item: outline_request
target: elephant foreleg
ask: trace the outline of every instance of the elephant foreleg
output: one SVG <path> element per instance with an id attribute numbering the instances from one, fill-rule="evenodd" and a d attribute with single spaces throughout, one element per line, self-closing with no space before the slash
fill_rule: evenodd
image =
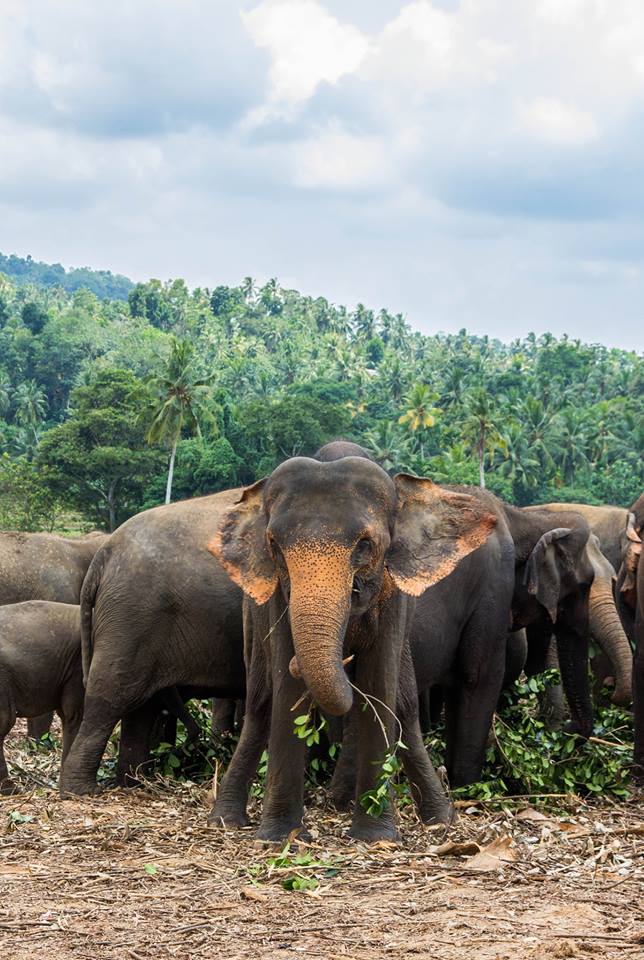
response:
<path id="1" fill-rule="evenodd" d="M 586 739 L 592 734 L 592 707 L 588 677 L 588 637 L 558 623 L 555 627 L 557 642 L 557 649 L 563 685 L 571 713 L 570 731 Z"/>
<path id="2" fill-rule="evenodd" d="M 302 682 L 293 678 L 288 668 L 294 652 L 289 637 L 276 637 L 272 651 L 272 695 L 267 777 L 261 821 L 257 833 L 258 839 L 274 842 L 282 842 L 294 830 L 301 829 L 304 809 L 303 799 L 306 758 L 306 742 L 294 735 L 294 715 L 290 708 L 301 698 L 304 688 Z M 249 700 L 244 725 L 244 731 L 249 724 Z"/>
<path id="3" fill-rule="evenodd" d="M 362 708 L 355 702 L 348 714 L 343 718 L 341 751 L 334 770 L 329 787 L 329 792 L 334 806 L 339 810 L 347 810 L 355 796 L 356 788 L 356 768 L 358 749 L 358 711 Z"/>

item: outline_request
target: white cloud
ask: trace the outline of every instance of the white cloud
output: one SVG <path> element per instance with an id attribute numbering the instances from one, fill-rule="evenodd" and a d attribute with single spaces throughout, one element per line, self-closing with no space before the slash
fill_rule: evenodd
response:
<path id="1" fill-rule="evenodd" d="M 594 140 L 600 133 L 593 115 L 555 98 L 540 97 L 519 107 L 519 116 L 525 128 L 537 138 L 553 144 L 576 146 Z"/>
<path id="2" fill-rule="evenodd" d="M 309 189 L 325 189 L 363 192 L 387 185 L 395 174 L 395 168 L 384 141 L 379 137 L 354 135 L 336 126 L 332 125 L 296 146 L 293 152 L 294 174 L 297 185 Z"/>
<path id="3" fill-rule="evenodd" d="M 253 41 L 258 47 L 267 49 L 271 58 L 269 73 L 269 100 L 275 104 L 294 105 L 310 98 L 320 83 L 336 84 L 341 77 L 355 71 L 368 50 L 368 39 L 356 28 L 349 24 L 341 24 L 318 0 L 265 0 L 260 5 L 242 15 L 242 19 Z"/>
<path id="4" fill-rule="evenodd" d="M 404 89 L 405 95 L 417 100 L 441 90 L 455 95 L 472 84 L 493 82 L 498 67 L 512 58 L 512 48 L 507 43 L 497 40 L 493 33 L 485 35 L 486 24 L 479 15 L 480 5 L 464 2 L 460 10 L 453 12 L 438 9 L 428 0 L 418 0 L 402 7 L 400 14 L 387 24 L 376 39 L 361 75 L 384 84 L 392 82 Z"/>

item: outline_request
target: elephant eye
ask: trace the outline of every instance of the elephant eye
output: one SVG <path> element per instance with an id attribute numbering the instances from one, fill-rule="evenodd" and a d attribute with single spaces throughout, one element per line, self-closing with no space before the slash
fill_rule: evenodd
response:
<path id="1" fill-rule="evenodd" d="M 373 543 L 370 539 L 365 537 L 359 540 L 354 550 L 354 558 L 358 563 L 362 564 L 366 562 L 371 558 L 373 551 Z"/>

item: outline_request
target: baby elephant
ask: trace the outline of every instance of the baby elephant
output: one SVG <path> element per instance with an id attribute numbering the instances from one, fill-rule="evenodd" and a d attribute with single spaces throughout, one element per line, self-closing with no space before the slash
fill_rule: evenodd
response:
<path id="1" fill-rule="evenodd" d="M 79 606 L 49 601 L 28 601 L 0 607 L 0 793 L 9 794 L 17 789 L 9 778 L 4 753 L 4 739 L 13 726 L 17 716 L 34 717 L 54 710 L 61 716 L 63 731 L 63 761 L 71 747 L 82 719 L 84 694 L 81 657 Z"/>

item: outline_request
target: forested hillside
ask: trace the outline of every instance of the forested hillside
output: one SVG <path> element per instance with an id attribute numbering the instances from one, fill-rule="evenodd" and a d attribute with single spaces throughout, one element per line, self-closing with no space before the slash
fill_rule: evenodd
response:
<path id="1" fill-rule="evenodd" d="M 385 467 L 426 475 L 440 482 L 485 483 L 502 497 L 520 504 L 556 499 L 629 504 L 644 488 L 644 361 L 635 354 L 546 335 L 505 344 L 466 334 L 426 336 L 411 330 L 401 315 L 358 307 L 354 312 L 280 287 L 274 280 L 259 288 L 248 278 L 239 286 L 189 290 L 181 279 L 163 284 L 155 280 L 132 287 L 125 301 L 113 290 L 101 299 L 85 288 L 71 292 L 36 273 L 37 285 L 0 274 L 0 526 L 31 529 L 54 524 L 61 510 L 77 511 L 91 524 L 108 527 L 164 499 L 170 449 L 178 437 L 172 499 L 179 499 L 255 480 L 289 455 L 312 453 L 323 441 L 342 435 L 364 443 Z"/>
<path id="2" fill-rule="evenodd" d="M 66 270 L 61 264 L 51 264 L 35 261 L 29 256 L 22 258 L 15 255 L 6 256 L 0 253 L 0 272 L 8 276 L 16 284 L 35 284 L 47 287 L 61 287 L 70 293 L 82 288 L 88 289 L 98 297 L 125 300 L 133 286 L 132 280 L 120 275 L 115 275 L 108 271 L 98 271 L 87 268 L 73 268 Z"/>

